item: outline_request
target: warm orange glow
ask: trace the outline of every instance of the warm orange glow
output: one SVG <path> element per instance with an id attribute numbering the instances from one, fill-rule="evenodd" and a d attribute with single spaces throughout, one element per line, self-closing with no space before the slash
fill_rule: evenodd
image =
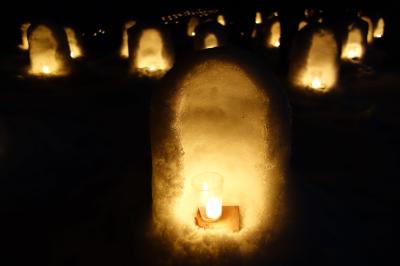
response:
<path id="1" fill-rule="evenodd" d="M 315 77 L 312 79 L 311 88 L 318 90 L 322 89 L 323 87 L 321 80 L 319 77 Z"/>
<path id="2" fill-rule="evenodd" d="M 338 60 L 337 43 L 334 34 L 327 30 L 322 29 L 313 34 L 310 47 L 307 53 L 302 58 L 303 62 L 292 62 L 291 69 L 292 81 L 294 86 L 305 89 L 309 89 L 316 92 L 327 92 L 332 90 L 336 85 L 338 78 Z"/>
<path id="3" fill-rule="evenodd" d="M 27 32 L 29 28 L 31 25 L 31 23 L 25 23 L 23 24 L 22 24 L 20 29 L 21 31 L 21 39 L 22 43 L 17 46 L 22 50 L 27 50 L 29 49 L 29 45 Z"/>
<path id="4" fill-rule="evenodd" d="M 374 32 L 374 37 L 377 38 L 382 38 L 384 34 L 384 31 L 385 23 L 383 18 L 379 18 L 379 19 L 376 25 Z"/>
<path id="5" fill-rule="evenodd" d="M 191 17 L 188 23 L 187 28 L 187 35 L 191 37 L 195 36 L 195 29 L 199 24 L 199 20 L 195 17 Z"/>
<path id="6" fill-rule="evenodd" d="M 48 66 L 46 65 L 45 64 L 42 68 L 42 73 L 45 74 L 50 74 L 51 72 Z"/>
<path id="7" fill-rule="evenodd" d="M 215 221 L 219 219 L 222 213 L 222 187 L 223 181 L 222 176 L 217 173 L 209 172 L 205 172 L 192 178 L 192 184 L 195 191 L 194 191 L 197 195 L 194 196 L 198 198 L 198 208 L 201 216 L 203 220 L 208 221 Z"/>
<path id="8" fill-rule="evenodd" d="M 257 250 L 265 239 L 266 231 L 278 225 L 279 201 L 283 176 L 280 159 L 284 153 L 278 153 L 283 146 L 276 146 L 279 141 L 271 136 L 276 133 L 287 134 L 279 131 L 280 126 L 276 119 L 272 120 L 271 102 L 275 99 L 264 91 L 252 78 L 243 66 L 220 59 L 207 59 L 189 69 L 174 84 L 174 91 L 167 94 L 169 98 L 163 98 L 162 110 L 153 109 L 160 120 L 153 120 L 152 134 L 153 190 L 153 222 L 155 233 L 173 244 L 169 246 L 175 255 L 187 252 L 189 257 L 195 254 L 203 254 L 209 256 L 217 256 L 227 249 L 231 249 L 246 255 Z M 222 206 L 240 206 L 241 224 L 238 233 L 223 229 L 205 230 L 196 226 L 194 220 L 197 210 L 197 199 L 193 190 L 192 177 L 203 172 L 219 173 L 224 178 L 222 196 L 210 195 L 211 187 L 210 183 L 202 183 L 202 192 L 206 201 L 205 214 L 208 218 L 217 219 L 221 216 Z"/>
<path id="9" fill-rule="evenodd" d="M 128 21 L 124 24 L 122 36 L 122 44 L 120 50 L 120 56 L 124 58 L 128 58 L 129 56 L 128 36 L 128 30 L 136 24 L 136 21 L 130 20 L 132 21 Z"/>
<path id="10" fill-rule="evenodd" d="M 362 16 L 361 19 L 368 23 L 368 28 L 367 41 L 368 43 L 372 43 L 373 39 L 373 31 L 374 33 L 373 23 L 371 18 L 367 16 Z"/>
<path id="11" fill-rule="evenodd" d="M 161 76 L 167 72 L 172 66 L 170 55 L 166 54 L 166 50 L 164 41 L 161 32 L 157 29 L 150 28 L 145 30 L 140 34 L 138 45 L 136 49 L 135 54 L 133 61 L 133 71 L 138 72 L 142 75 L 147 76 Z"/>
<path id="12" fill-rule="evenodd" d="M 29 73 L 33 75 L 63 75 L 67 73 L 67 71 L 65 63 L 65 59 L 68 55 L 67 54 L 63 55 L 59 48 L 61 40 L 57 40 L 54 34 L 51 29 L 44 25 L 39 25 L 34 29 L 29 37 L 29 54 L 30 58 L 31 66 Z"/>
<path id="13" fill-rule="evenodd" d="M 218 15 L 217 20 L 217 22 L 223 26 L 227 25 L 226 24 L 226 23 L 225 19 L 223 15 Z"/>
<path id="14" fill-rule="evenodd" d="M 221 199 L 220 199 L 216 197 L 211 197 L 209 198 L 208 198 L 206 206 L 205 213 L 208 219 L 213 220 L 217 220 L 221 217 L 222 211 L 222 204 Z"/>
<path id="15" fill-rule="evenodd" d="M 70 57 L 73 58 L 78 58 L 82 56 L 83 55 L 82 52 L 81 48 L 76 37 L 76 33 L 75 32 L 72 28 L 66 27 L 65 26 L 65 30 L 67 37 L 68 41 L 70 50 Z"/>
<path id="16" fill-rule="evenodd" d="M 211 48 L 218 47 L 219 43 L 218 44 L 218 40 L 214 33 L 210 33 L 208 34 L 207 34 L 204 40 L 204 48 L 207 49 Z"/>
<path id="17" fill-rule="evenodd" d="M 280 46 L 281 30 L 281 26 L 279 21 L 274 21 L 271 26 L 269 35 L 266 41 L 267 41 L 266 46 L 270 48 L 277 48 Z"/>
<path id="18" fill-rule="evenodd" d="M 362 31 L 358 28 L 354 27 L 350 27 L 349 30 L 347 39 L 344 43 L 342 47 L 342 51 L 341 58 L 347 60 L 361 60 L 363 56 L 364 52 L 363 41 Z"/>
<path id="19" fill-rule="evenodd" d="M 261 12 L 258 12 L 257 10 L 255 17 L 255 24 L 262 24 L 262 20 L 263 22 L 262 17 L 262 16 Z"/>
<path id="20" fill-rule="evenodd" d="M 306 27 L 308 23 L 307 22 L 303 20 L 302 22 L 301 20 L 298 26 L 298 31 L 299 31 L 305 27 L 305 25 Z"/>

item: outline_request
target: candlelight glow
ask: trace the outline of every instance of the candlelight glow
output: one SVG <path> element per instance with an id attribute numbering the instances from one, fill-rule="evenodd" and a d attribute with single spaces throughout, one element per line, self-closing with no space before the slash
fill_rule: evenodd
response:
<path id="1" fill-rule="evenodd" d="M 18 45 L 18 46 L 21 50 L 25 50 L 25 51 L 29 49 L 28 34 L 27 35 L 28 30 L 31 25 L 31 23 L 26 23 L 22 24 L 20 29 L 21 31 L 21 44 Z"/>
<path id="2" fill-rule="evenodd" d="M 366 23 L 367 21 L 368 26 L 367 41 L 368 43 L 372 43 L 373 39 L 373 31 L 374 33 L 373 23 L 371 18 L 367 16 L 362 16 L 361 19 L 365 21 Z"/>
<path id="3" fill-rule="evenodd" d="M 154 28 L 147 28 L 142 31 L 138 39 L 137 47 L 134 47 L 135 51 L 132 57 L 132 70 L 139 73 L 141 75 L 153 77 L 159 77 L 166 73 L 172 66 L 172 59 L 170 55 L 171 51 L 167 51 L 165 41 L 161 33 L 158 29 Z"/>
<path id="4" fill-rule="evenodd" d="M 214 33 L 210 33 L 208 34 L 207 34 L 204 40 L 204 48 L 207 49 L 211 48 L 218 47 L 218 40 Z"/>
<path id="5" fill-rule="evenodd" d="M 311 88 L 312 87 L 314 89 L 319 89 L 323 88 L 321 80 L 319 77 L 314 77 L 312 80 Z"/>
<path id="6" fill-rule="evenodd" d="M 382 38 L 384 34 L 384 29 L 385 25 L 384 20 L 383 18 L 379 18 L 379 19 L 376 25 L 374 32 L 374 37 L 377 38 Z"/>
<path id="7" fill-rule="evenodd" d="M 226 24 L 226 23 L 225 19 L 223 15 L 218 15 L 217 20 L 217 22 L 223 26 L 227 25 Z"/>
<path id="8" fill-rule="evenodd" d="M 258 12 L 257 10 L 255 17 L 255 24 L 262 24 L 262 20 L 263 22 L 262 17 L 262 16 L 261 12 Z"/>
<path id="9" fill-rule="evenodd" d="M 30 74 L 35 75 L 64 75 L 67 73 L 67 69 L 66 62 L 69 55 L 68 49 L 68 45 L 64 39 L 64 46 L 61 39 L 56 39 L 56 34 L 48 27 L 44 25 L 39 25 L 33 29 L 29 36 L 29 54 L 31 66 L 29 72 Z"/>
<path id="10" fill-rule="evenodd" d="M 222 213 L 222 204 L 221 199 L 220 199 L 216 197 L 211 197 L 209 198 L 208 198 L 205 211 L 207 218 L 211 219 L 212 220 L 216 220 L 220 218 Z"/>
<path id="11" fill-rule="evenodd" d="M 186 70 L 173 86 L 172 91 L 167 90 L 165 95 L 158 96 L 162 103 L 153 109 L 152 117 L 153 211 L 154 233 L 169 243 L 168 247 L 173 249 L 173 254 L 190 257 L 197 253 L 209 256 L 218 256 L 228 249 L 244 254 L 249 254 L 260 248 L 268 231 L 278 225 L 279 199 L 283 179 L 282 160 L 286 155 L 284 145 L 279 139 L 288 133 L 281 130 L 282 126 L 279 121 L 280 116 L 274 110 L 276 94 L 267 92 L 274 89 L 273 85 L 266 85 L 266 91 L 251 78 L 243 66 L 220 58 L 214 59 L 206 58 Z M 197 206 L 191 178 L 203 172 L 217 172 L 224 178 L 222 197 L 207 197 L 206 214 L 209 218 L 217 219 L 221 216 L 222 206 L 240 206 L 241 226 L 238 232 L 220 229 L 203 230 L 194 223 Z M 203 195 L 210 188 L 208 184 L 203 184 Z"/>
<path id="12" fill-rule="evenodd" d="M 129 53 L 128 36 L 128 30 L 136 24 L 136 21 L 132 20 L 131 21 L 127 21 L 124 25 L 122 35 L 122 44 L 120 50 L 120 56 L 123 58 L 127 58 L 129 57 Z"/>
<path id="13" fill-rule="evenodd" d="M 361 60 L 363 56 L 364 52 L 363 41 L 362 31 L 358 28 L 354 27 L 350 27 L 348 33 L 347 40 L 343 43 L 342 50 L 341 58 L 345 60 Z"/>
<path id="14" fill-rule="evenodd" d="M 45 64 L 42 68 L 42 73 L 45 74 L 50 74 L 50 70 L 48 66 L 46 65 Z"/>
<path id="15" fill-rule="evenodd" d="M 69 42 L 70 54 L 71 58 L 78 58 L 82 56 L 82 51 L 77 39 L 75 31 L 71 28 L 67 27 L 65 27 L 65 31 L 67 36 L 68 44 Z"/>
<path id="16" fill-rule="evenodd" d="M 310 45 L 307 51 L 296 51 L 300 54 L 296 58 L 292 58 L 290 68 L 290 75 L 292 83 L 295 87 L 312 90 L 312 91 L 325 93 L 331 91 L 337 83 L 339 70 L 338 57 L 338 49 L 336 40 L 334 34 L 329 30 L 322 28 L 312 33 Z"/>
<path id="17" fill-rule="evenodd" d="M 266 46 L 270 48 L 277 48 L 280 46 L 281 30 L 281 26 L 279 21 L 277 20 L 272 23 L 272 24 L 269 31 L 270 31 L 266 41 Z"/>
<path id="18" fill-rule="evenodd" d="M 191 37 L 194 36 L 195 36 L 195 29 L 199 24 L 199 20 L 195 17 L 191 17 L 188 23 L 187 28 L 187 35 Z"/>

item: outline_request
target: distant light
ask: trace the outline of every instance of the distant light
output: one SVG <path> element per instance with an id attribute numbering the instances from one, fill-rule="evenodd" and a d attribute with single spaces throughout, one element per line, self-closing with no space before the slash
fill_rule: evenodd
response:
<path id="1" fill-rule="evenodd" d="M 96 31 L 94 34 L 93 32 L 93 36 L 96 37 L 97 35 Z"/>

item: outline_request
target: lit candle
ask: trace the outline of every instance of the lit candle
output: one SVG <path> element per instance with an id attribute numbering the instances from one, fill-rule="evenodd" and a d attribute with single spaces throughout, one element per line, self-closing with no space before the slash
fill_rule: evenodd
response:
<path id="1" fill-rule="evenodd" d="M 382 34 L 377 34 L 376 33 L 375 38 L 381 38 L 382 36 Z"/>
<path id="2" fill-rule="evenodd" d="M 148 65 L 148 70 L 152 72 L 156 70 L 156 67 L 154 65 L 150 65 L 149 67 Z"/>
<path id="3" fill-rule="evenodd" d="M 217 220 L 221 217 L 222 211 L 222 203 L 220 199 L 216 197 L 212 197 L 208 198 L 206 206 L 205 211 L 206 216 L 211 220 Z"/>
<path id="4" fill-rule="evenodd" d="M 356 53 L 354 49 L 350 49 L 348 53 L 350 59 L 351 58 L 352 59 L 356 57 Z"/>
<path id="5" fill-rule="evenodd" d="M 71 51 L 70 53 L 70 57 L 73 58 L 75 58 L 74 52 Z"/>
<path id="6" fill-rule="evenodd" d="M 198 175 L 193 178 L 193 184 L 196 191 L 198 202 L 198 210 L 201 217 L 204 221 L 208 222 L 212 222 L 216 221 L 221 217 L 222 213 L 222 176 L 216 173 L 212 172 L 205 172 L 199 175 Z"/>
<path id="7" fill-rule="evenodd" d="M 273 44 L 274 47 L 279 47 L 280 46 L 280 42 L 279 41 L 275 41 Z"/>
<path id="8" fill-rule="evenodd" d="M 50 72 L 49 67 L 46 65 L 45 64 L 42 68 L 42 72 L 45 74 L 49 74 Z"/>
<path id="9" fill-rule="evenodd" d="M 315 77 L 312 79 L 311 86 L 313 89 L 322 89 L 322 83 L 320 78 L 316 77 Z"/>

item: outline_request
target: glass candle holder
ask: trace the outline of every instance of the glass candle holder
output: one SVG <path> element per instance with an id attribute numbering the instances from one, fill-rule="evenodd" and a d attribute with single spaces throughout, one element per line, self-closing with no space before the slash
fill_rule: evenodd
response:
<path id="1" fill-rule="evenodd" d="M 193 177 L 192 182 L 193 187 L 196 194 L 198 209 L 201 217 L 204 221 L 211 222 L 218 220 L 222 214 L 222 192 L 223 180 L 222 176 L 217 173 L 213 172 L 205 172 L 200 174 Z"/>

